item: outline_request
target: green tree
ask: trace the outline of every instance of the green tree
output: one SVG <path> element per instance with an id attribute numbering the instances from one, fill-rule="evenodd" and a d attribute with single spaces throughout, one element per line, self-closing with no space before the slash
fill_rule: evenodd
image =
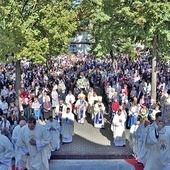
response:
<path id="1" fill-rule="evenodd" d="M 129 42 L 133 45 L 137 40 L 142 40 L 146 46 L 150 48 L 152 52 L 152 98 L 156 100 L 156 83 L 157 85 L 156 62 L 159 58 L 158 53 L 163 54 L 166 58 L 170 58 L 170 52 L 169 48 L 170 40 L 170 23 L 169 25 L 170 17 L 170 2 L 167 0 L 113 0 L 107 1 L 109 0 L 103 0 L 102 3 L 102 9 L 101 9 L 104 14 L 108 16 L 108 21 L 105 21 L 99 20 L 95 23 L 93 18 L 93 27 L 92 34 L 96 41 L 94 45 L 94 51 L 99 52 L 103 55 L 104 54 L 116 49 L 116 50 L 120 51 L 120 44 L 116 42 L 120 39 L 121 45 L 124 44 L 126 52 L 127 48 L 131 49 Z"/>
<path id="2" fill-rule="evenodd" d="M 73 34 L 77 27 L 77 23 L 75 19 L 76 14 L 74 9 L 72 7 L 72 1 L 67 1 L 63 0 L 59 1 L 52 0 L 48 1 L 44 0 L 0 0 L 0 34 L 2 35 L 0 38 L 0 55 L 3 60 L 5 56 L 10 53 L 14 53 L 14 56 L 9 56 L 9 59 L 16 62 L 16 90 L 17 96 L 19 96 L 20 84 L 20 76 L 21 70 L 20 65 L 20 61 L 24 56 L 29 60 L 33 60 L 34 62 L 42 64 L 46 62 L 48 55 L 55 55 L 67 51 L 68 45 Z M 19 103 L 17 100 L 17 106 Z"/>
<path id="3" fill-rule="evenodd" d="M 77 31 L 88 31 L 92 36 L 91 42 L 94 43 L 92 50 L 97 56 L 102 57 L 103 55 L 102 56 L 104 49 L 102 43 L 102 37 L 97 37 L 98 34 L 94 34 L 95 30 L 100 31 L 99 29 L 95 29 L 95 27 L 97 27 L 98 22 L 101 26 L 102 29 L 110 18 L 107 14 L 104 13 L 103 8 L 103 4 L 102 0 L 83 0 L 81 3 L 76 6 L 75 7 L 75 8 L 77 12 L 77 18 L 78 26 Z M 99 32 L 99 35 L 101 35 L 101 32 Z M 93 35 L 95 35 L 94 37 L 93 39 Z"/>

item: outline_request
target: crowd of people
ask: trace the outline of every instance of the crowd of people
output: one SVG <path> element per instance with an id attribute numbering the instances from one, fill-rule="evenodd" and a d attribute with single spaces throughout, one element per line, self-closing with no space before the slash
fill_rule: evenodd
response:
<path id="1" fill-rule="evenodd" d="M 48 160 L 52 152 L 60 149 L 60 143 L 68 143 L 72 142 L 74 133 L 74 124 L 75 118 L 79 124 L 85 124 L 85 118 L 89 116 L 94 125 L 94 128 L 105 128 L 105 117 L 107 114 L 113 133 L 113 144 L 116 146 L 126 146 L 127 143 L 125 133 L 126 130 L 130 129 L 130 145 L 138 162 L 146 165 L 146 170 L 150 170 L 147 164 L 147 156 L 149 152 L 145 145 L 146 141 L 153 130 L 160 128 L 155 134 L 159 134 L 167 122 L 158 126 L 162 121 L 156 121 L 162 116 L 157 114 L 163 112 L 163 107 L 168 100 L 168 91 L 170 88 L 170 72 L 167 64 L 162 61 L 157 62 L 157 100 L 151 99 L 151 64 L 149 50 L 144 53 L 139 53 L 137 60 L 131 60 L 128 55 L 121 54 L 116 58 L 96 59 L 93 55 L 85 56 L 81 56 L 63 54 L 52 61 L 48 61 L 45 65 L 39 65 L 27 60 L 24 58 L 21 63 L 22 72 L 21 75 L 21 84 L 20 99 L 21 103 L 20 110 L 15 103 L 17 97 L 15 90 L 16 79 L 14 63 L 0 65 L 0 125 L 2 144 L 0 148 L 2 155 L 0 153 L 0 167 L 5 167 L 10 165 L 10 160 L 15 156 L 16 167 L 20 170 L 25 168 L 30 169 L 49 169 Z M 94 87 L 99 87 L 104 93 L 103 97 L 97 94 Z M 160 145 L 166 150 L 165 146 Z"/>

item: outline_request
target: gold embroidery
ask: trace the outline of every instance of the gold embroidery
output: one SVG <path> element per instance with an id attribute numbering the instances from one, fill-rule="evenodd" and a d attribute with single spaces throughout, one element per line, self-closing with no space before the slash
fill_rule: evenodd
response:
<path id="1" fill-rule="evenodd" d="M 167 149 L 167 144 L 165 140 L 166 139 L 160 139 L 159 142 L 159 146 L 161 151 L 163 151 Z"/>
<path id="2" fill-rule="evenodd" d="M 32 140 L 36 140 L 35 136 L 33 134 L 29 136 L 29 139 Z"/>

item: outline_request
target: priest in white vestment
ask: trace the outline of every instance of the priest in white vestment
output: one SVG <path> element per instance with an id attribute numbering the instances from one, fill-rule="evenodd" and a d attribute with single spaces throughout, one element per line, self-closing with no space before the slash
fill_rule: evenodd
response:
<path id="1" fill-rule="evenodd" d="M 87 100 L 86 102 L 83 95 L 80 95 L 79 99 L 76 101 L 75 106 L 77 116 L 78 122 L 79 123 L 83 124 L 84 122 L 84 120 L 86 116 L 86 112 L 88 105 Z"/>
<path id="2" fill-rule="evenodd" d="M 147 148 L 145 146 L 145 140 L 148 128 L 147 127 L 150 123 L 147 119 L 144 123 L 143 120 L 140 120 L 141 123 L 139 125 L 138 129 L 137 129 L 135 134 L 136 142 L 136 152 L 138 163 L 140 163 L 144 165 L 146 164 L 147 154 Z"/>
<path id="3" fill-rule="evenodd" d="M 20 132 L 20 135 L 17 140 L 16 145 L 22 148 L 22 149 L 24 153 L 22 156 L 22 160 L 23 158 L 25 162 L 26 160 L 26 168 L 29 170 L 49 170 L 49 164 L 48 159 L 50 158 L 51 146 L 51 140 L 49 132 L 43 126 L 38 123 L 36 123 L 36 119 L 31 117 L 28 121 L 28 125 L 23 126 Z"/>
<path id="4" fill-rule="evenodd" d="M 103 103 L 102 102 L 102 97 L 100 96 L 98 96 L 98 101 L 94 106 L 94 116 L 95 114 L 94 121 L 94 127 L 99 128 L 104 128 L 104 119 L 105 107 Z"/>
<path id="5" fill-rule="evenodd" d="M 90 113 L 92 121 L 94 121 L 95 114 L 94 111 L 94 107 L 97 101 L 98 101 L 98 97 L 96 93 L 97 92 L 93 92 L 93 95 L 90 96 L 88 100 L 88 108 L 89 112 L 87 113 Z"/>
<path id="6" fill-rule="evenodd" d="M 22 127 L 26 125 L 26 121 L 25 120 L 21 120 L 19 123 L 19 125 L 17 125 L 14 129 L 12 133 L 12 142 L 14 146 L 15 156 L 15 167 L 19 169 L 17 170 L 21 170 L 26 167 L 26 162 L 23 161 L 21 157 L 22 157 L 23 152 L 20 146 L 19 148 L 16 144 L 16 142 L 19 136 L 20 136 L 20 132 L 22 128 Z"/>
<path id="7" fill-rule="evenodd" d="M 130 129 L 130 133 L 129 144 L 133 152 L 133 155 L 136 159 L 137 157 L 137 142 L 135 136 L 136 130 L 138 129 L 139 125 L 140 122 L 138 120 L 136 123 L 132 125 Z"/>
<path id="8" fill-rule="evenodd" d="M 60 123 L 51 116 L 50 116 L 48 121 L 47 121 L 45 126 L 48 131 L 49 131 L 51 138 L 52 151 L 58 150 L 60 147 L 60 128 L 61 130 L 60 125 Z"/>
<path id="9" fill-rule="evenodd" d="M 125 130 L 126 115 L 123 111 L 122 113 L 122 109 L 119 109 L 115 115 L 112 122 L 111 129 L 113 131 L 114 145 L 117 146 L 124 146 L 126 145 Z"/>
<path id="10" fill-rule="evenodd" d="M 74 115 L 70 110 L 70 108 L 67 108 L 66 112 L 62 114 L 62 134 L 61 132 L 62 136 L 62 142 L 64 143 L 68 143 L 72 142 L 72 137 L 74 134 Z"/>
<path id="11" fill-rule="evenodd" d="M 56 107 L 59 103 L 58 98 L 57 85 L 55 85 L 52 90 L 51 95 L 52 101 L 53 115 L 54 117 L 54 111 Z"/>
<path id="12" fill-rule="evenodd" d="M 12 144 L 9 139 L 5 136 L 1 134 L 0 135 L 0 170 L 12 170 L 12 158 L 14 157 L 14 153 Z"/>
<path id="13" fill-rule="evenodd" d="M 72 112 L 74 108 L 75 97 L 70 90 L 66 96 L 65 101 L 65 102 L 67 106 L 68 107 L 69 107 Z"/>
<path id="14" fill-rule="evenodd" d="M 58 122 L 61 122 L 61 118 L 63 113 L 65 113 L 67 108 L 66 105 L 65 105 L 63 100 L 59 100 L 59 104 L 56 106 L 55 113 L 55 117 L 57 121 L 58 119 Z"/>
<path id="15" fill-rule="evenodd" d="M 52 102 L 52 107 L 56 107 L 58 104 L 59 103 L 58 98 L 57 85 L 55 85 L 52 90 L 51 94 Z"/>
<path id="16" fill-rule="evenodd" d="M 162 124 L 161 119 L 161 112 L 157 112 L 155 117 L 157 118 L 153 124 L 153 125 L 148 126 L 148 130 L 145 143 L 148 150 L 148 152 L 146 164 L 144 168 L 144 170 L 169 170 L 170 168 L 170 126 L 164 125 Z"/>

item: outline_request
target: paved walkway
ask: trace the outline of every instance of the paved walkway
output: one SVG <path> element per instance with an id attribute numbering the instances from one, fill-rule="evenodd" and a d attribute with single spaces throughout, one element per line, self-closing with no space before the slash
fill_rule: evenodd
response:
<path id="1" fill-rule="evenodd" d="M 128 144 L 128 141 L 126 147 L 114 147 L 113 144 L 113 135 L 111 130 L 110 129 L 110 124 L 108 115 L 105 115 L 105 129 L 98 129 L 93 127 L 93 123 L 90 118 L 91 117 L 87 116 L 84 124 L 78 124 L 76 120 L 75 119 L 75 123 L 74 130 L 75 134 L 73 138 L 73 142 L 69 144 L 65 144 L 61 146 L 60 150 L 53 152 L 52 157 L 54 159 L 106 159 L 111 159 L 115 158 L 120 159 L 133 158 L 132 156 L 132 152 Z M 98 96 L 102 96 L 103 98 L 104 103 L 106 103 L 105 101 L 105 97 L 103 91 L 100 87 L 95 87 L 94 89 L 96 92 Z M 128 137 L 128 132 L 127 134 L 127 139 Z"/>
<path id="2" fill-rule="evenodd" d="M 88 159 L 82 160 L 72 159 L 66 160 L 66 159 L 64 160 L 51 160 L 49 166 L 49 170 L 86 170 L 101 170 L 105 169 L 110 170 L 124 170 L 122 169 L 129 170 L 143 170 L 143 166 L 137 163 L 137 161 L 133 159 L 111 159 L 108 160 L 104 159 L 100 159 L 86 160 Z M 13 163 L 12 170 L 15 170 L 14 163 L 13 161 Z"/>
<path id="3" fill-rule="evenodd" d="M 122 169 L 129 170 L 135 170 L 135 167 L 129 163 L 124 160 L 52 160 L 50 164 L 50 170 L 58 169 L 58 170 L 62 169 L 63 170 L 105 170 L 103 169 L 110 170 L 124 170 Z"/>
<path id="4" fill-rule="evenodd" d="M 85 122 L 82 126 L 82 124 L 78 124 L 76 120 L 74 130 L 75 130 L 75 134 L 73 138 L 73 142 L 69 144 L 65 144 L 61 146 L 60 150 L 53 152 L 52 157 L 53 159 L 57 158 L 64 159 L 98 159 L 121 158 L 123 159 L 128 158 L 132 158 L 132 152 L 128 144 L 128 141 L 126 147 L 114 147 L 113 144 L 113 137 L 111 129 L 110 131 L 110 126 L 107 115 L 105 115 L 105 129 L 100 129 L 94 128 L 92 122 L 89 117 L 87 117 Z"/>

